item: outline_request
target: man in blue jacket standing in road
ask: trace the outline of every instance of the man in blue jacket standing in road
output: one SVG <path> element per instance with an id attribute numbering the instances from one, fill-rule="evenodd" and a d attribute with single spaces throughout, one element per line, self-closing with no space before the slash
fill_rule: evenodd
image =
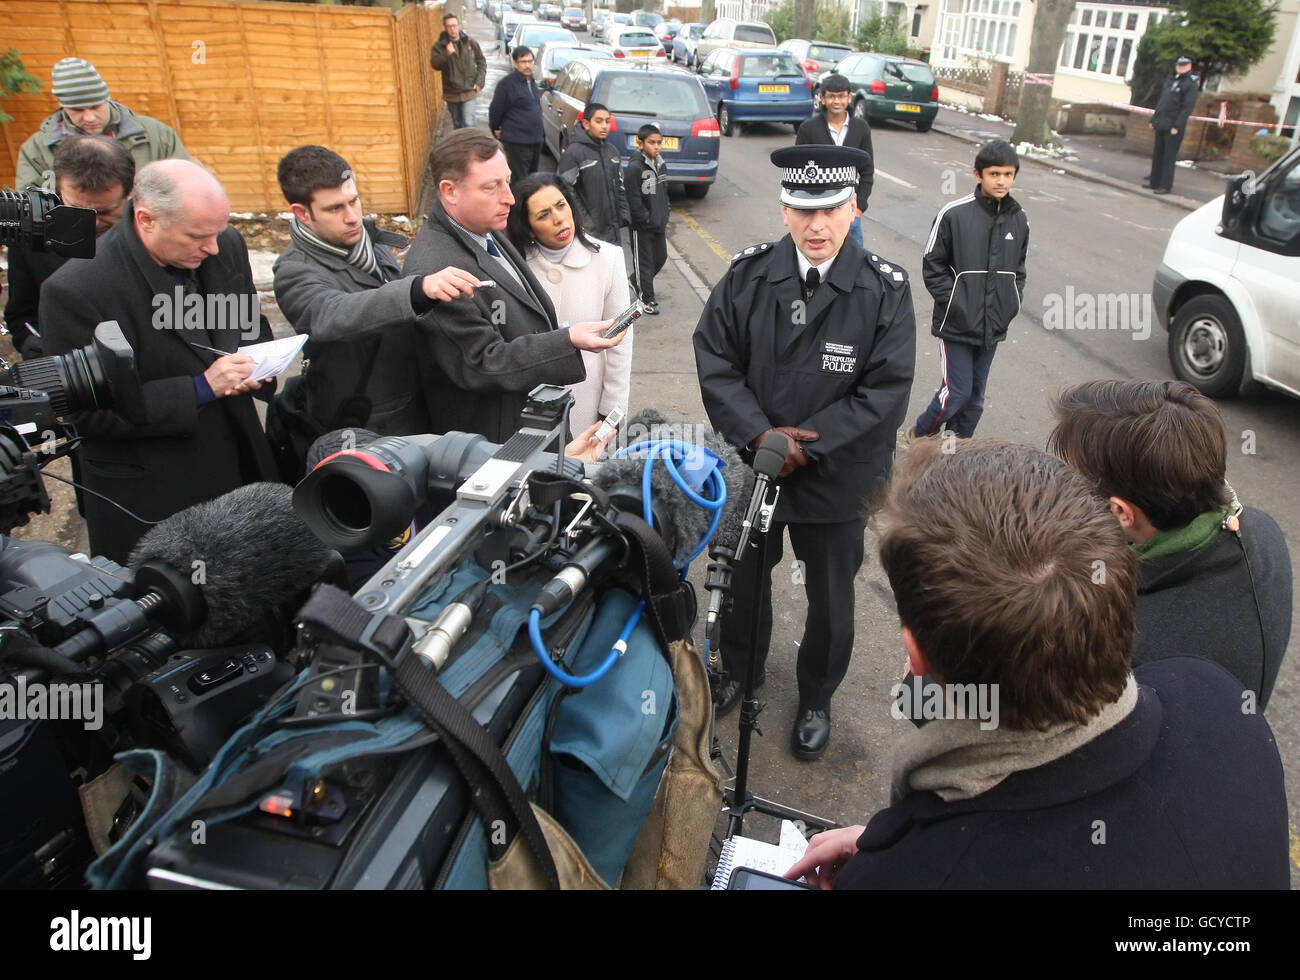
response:
<path id="1" fill-rule="evenodd" d="M 519 46 L 511 53 L 515 70 L 498 83 L 489 109 L 489 127 L 502 144 L 510 168 L 512 182 L 516 182 L 536 171 L 539 164 L 543 133 L 539 91 L 533 78 L 534 54 L 528 46 Z"/>

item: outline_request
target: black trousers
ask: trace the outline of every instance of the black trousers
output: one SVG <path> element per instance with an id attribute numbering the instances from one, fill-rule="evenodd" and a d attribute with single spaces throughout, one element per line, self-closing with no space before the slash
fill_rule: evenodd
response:
<path id="1" fill-rule="evenodd" d="M 797 679 L 800 705 L 815 708 L 829 707 L 831 697 L 847 672 L 853 648 L 855 600 L 854 580 L 864 560 L 864 525 L 858 520 L 829 524 L 773 523 L 767 537 L 766 567 L 759 569 L 758 550 L 750 547 L 733 572 L 733 608 L 721 621 L 722 662 L 729 675 L 743 681 L 747 655 L 757 656 L 756 672 L 765 670 L 772 630 L 772 574 L 783 558 L 783 535 L 788 530 L 798 564 L 791 571 L 802 579 L 808 601 L 808 612 L 797 660 Z M 753 585 L 756 575 L 761 581 L 757 635 L 751 634 Z"/>
<path id="2" fill-rule="evenodd" d="M 1150 185 L 1152 189 L 1172 190 L 1177 156 L 1184 134 L 1182 129 L 1175 135 L 1170 132 L 1170 127 L 1162 127 L 1154 132 L 1154 144 L 1150 177 Z"/>
<path id="3" fill-rule="evenodd" d="M 540 163 L 541 143 L 513 143 L 502 141 L 504 152 L 511 170 L 511 182 L 515 183 L 537 171 Z"/>
<path id="4" fill-rule="evenodd" d="M 634 284 L 642 302 L 647 303 L 656 302 L 654 283 L 654 278 L 666 263 L 667 256 L 666 233 L 662 229 L 654 231 L 631 229 L 631 243 L 635 276 Z"/>

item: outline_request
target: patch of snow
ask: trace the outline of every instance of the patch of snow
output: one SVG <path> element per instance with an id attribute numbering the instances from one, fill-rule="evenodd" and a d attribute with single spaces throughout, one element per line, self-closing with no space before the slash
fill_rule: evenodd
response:
<path id="1" fill-rule="evenodd" d="M 251 212 L 243 213 L 235 212 L 231 212 L 229 217 L 244 220 L 248 220 L 253 218 L 254 216 Z"/>

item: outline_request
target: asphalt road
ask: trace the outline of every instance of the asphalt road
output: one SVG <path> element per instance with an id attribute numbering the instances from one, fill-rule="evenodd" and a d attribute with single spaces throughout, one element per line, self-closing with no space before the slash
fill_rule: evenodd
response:
<path id="1" fill-rule="evenodd" d="M 1026 209 L 1031 227 L 1025 304 L 994 360 L 980 432 L 1043 448 L 1051 425 L 1049 399 L 1067 384 L 1097 378 L 1170 377 L 1166 335 L 1150 306 L 1152 278 L 1170 231 L 1187 212 L 1142 193 L 1083 181 L 1037 163 L 1026 163 L 1012 192 Z M 844 823 L 862 822 L 887 802 L 891 747 L 909 722 L 891 720 L 889 689 L 900 677 L 904 661 L 893 600 L 868 533 L 868 559 L 857 581 L 856 642 L 851 668 L 832 705 L 833 735 L 826 756 L 813 764 L 795 760 L 787 746 L 796 708 L 794 666 L 806 605 L 786 544 L 786 564 L 774 579 L 775 626 L 760 723 L 766 735 L 754 740 L 749 788 L 761 796 Z M 669 230 L 669 262 L 655 283 L 664 315 L 640 320 L 636 332 L 630 410 L 653 407 L 676 419 L 704 421 L 690 338 L 711 286 L 726 272 L 731 256 L 755 242 L 776 241 L 783 235 L 776 170 L 767 159 L 771 150 L 794 142 L 788 126 L 758 125 L 721 139 L 719 179 L 702 201 L 674 195 Z M 920 279 L 922 249 L 934 215 L 945 202 L 970 191 L 975 146 L 939 132 L 920 134 L 911 126 L 883 124 L 873 130 L 877 175 L 864 229 L 868 249 L 909 273 L 917 316 L 918 358 L 908 424 L 926 406 L 938 380 L 938 345 L 928 333 L 932 303 Z M 1250 399 L 1220 402 L 1231 435 L 1228 478 L 1243 502 L 1270 512 L 1292 542 L 1300 542 L 1300 401 L 1266 392 Z M 1294 654 L 1282 667 L 1268 712 L 1291 784 L 1300 772 L 1300 673 Z M 1129 315 L 1090 330 L 1066 317 L 1067 329 L 1047 329 L 1043 314 L 1084 294 L 1128 296 Z M 1292 886 L 1300 884 L 1300 799 L 1291 794 Z M 720 721 L 718 731 L 728 759 L 734 761 L 737 712 Z M 510 66 L 499 51 L 490 57 L 489 90 L 479 104 L 484 125 L 491 84 Z M 776 840 L 776 822 L 753 816 L 745 832 Z M 702 561 L 691 578 L 702 581 Z"/>

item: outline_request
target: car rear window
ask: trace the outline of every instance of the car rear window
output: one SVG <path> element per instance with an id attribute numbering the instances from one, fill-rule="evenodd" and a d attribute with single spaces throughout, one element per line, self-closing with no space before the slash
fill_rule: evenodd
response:
<path id="1" fill-rule="evenodd" d="M 565 16 L 574 17 L 580 17 L 584 15 L 583 9 L 577 8 L 565 8 L 563 12 Z"/>
<path id="2" fill-rule="evenodd" d="M 659 43 L 657 37 L 652 33 L 648 31 L 628 31 L 620 34 L 617 39 L 619 46 L 652 46 Z"/>
<path id="3" fill-rule="evenodd" d="M 812 45 L 809 49 L 808 57 L 814 60 L 837 63 L 852 52 L 848 47 Z"/>
<path id="4" fill-rule="evenodd" d="M 599 49 L 560 49 L 547 53 L 551 68 L 558 73 L 561 70 L 576 58 L 601 59 L 613 60 L 613 53 Z"/>
<path id="5" fill-rule="evenodd" d="M 912 64 L 904 62 L 891 62 L 886 65 L 886 75 L 897 73 L 896 77 L 900 76 L 906 81 L 916 83 L 923 83 L 933 85 L 934 81 L 933 73 L 927 66 L 920 64 Z"/>
<path id="6" fill-rule="evenodd" d="M 734 39 L 742 42 L 775 44 L 775 39 L 771 30 L 767 28 L 740 25 L 736 29 Z"/>
<path id="7" fill-rule="evenodd" d="M 541 27 L 535 27 L 531 25 L 523 25 L 519 28 L 522 37 L 526 37 L 534 47 L 547 40 L 572 40 L 571 33 L 566 29 L 561 29 Z"/>
<path id="8" fill-rule="evenodd" d="M 803 79 L 804 75 L 794 60 L 788 53 L 781 57 L 769 56 L 746 56 L 741 58 L 741 65 L 740 76 L 748 78 L 763 78 L 792 77 Z"/>
<path id="9" fill-rule="evenodd" d="M 622 25 L 630 24 L 630 17 L 628 14 L 616 13 L 611 15 L 614 23 Z"/>
<path id="10" fill-rule="evenodd" d="M 699 84 L 694 78 L 647 73 L 634 75 L 626 74 L 612 75 L 606 79 L 603 97 L 598 100 L 605 104 L 614 115 L 646 116 L 671 120 L 696 120 L 710 115 Z"/>

